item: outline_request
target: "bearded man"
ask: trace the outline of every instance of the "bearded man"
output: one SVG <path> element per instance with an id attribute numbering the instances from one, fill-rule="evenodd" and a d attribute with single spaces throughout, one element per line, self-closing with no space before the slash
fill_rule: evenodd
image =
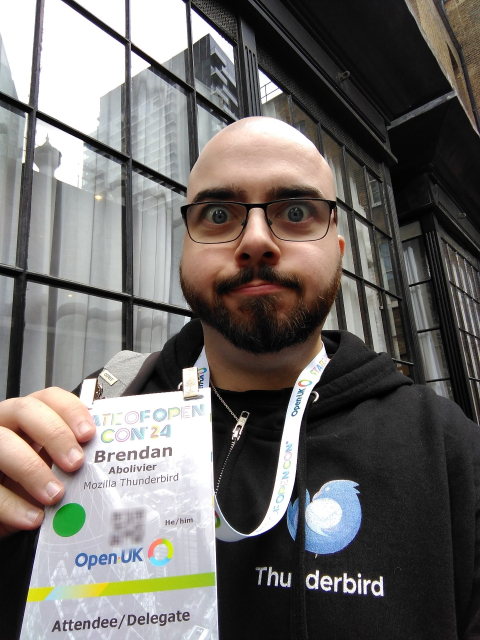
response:
<path id="1" fill-rule="evenodd" d="M 212 388 L 215 487 L 225 534 L 217 542 L 219 625 L 221 640 L 249 638 L 466 640 L 480 637 L 479 530 L 478 526 L 480 438 L 477 426 L 467 420 L 458 407 L 400 374 L 387 354 L 375 354 L 349 332 L 320 332 L 339 287 L 344 241 L 337 233 L 334 180 L 326 161 L 303 135 L 287 125 L 267 118 L 247 118 L 227 127 L 207 144 L 190 176 L 186 206 L 182 208 L 186 229 L 181 268 L 183 294 L 198 318 L 188 324 L 139 373 L 128 391 L 138 394 L 176 390 L 184 367 L 194 366 L 204 346 Z M 20 556 L 26 566 L 32 559 L 28 534 L 12 532 L 37 529 L 42 519 L 41 505 L 56 504 L 64 495 L 64 487 L 37 453 L 39 447 L 65 471 L 75 471 L 83 462 L 81 443 L 91 438 L 95 427 L 85 407 L 72 395 L 56 388 L 0 403 L 0 469 L 5 476 L 0 491 L 1 557 L 8 584 L 9 610 L 19 609 L 29 570 L 18 568 Z M 299 451 L 295 488 L 283 516 L 270 527 L 264 523 L 272 501 L 282 504 L 284 492 L 271 496 L 293 445 Z M 244 411 L 250 414 L 242 433 L 235 432 L 236 417 Z M 283 439 L 293 420 L 298 426 L 293 444 Z M 13 557 L 17 579 L 13 581 L 5 567 Z"/>

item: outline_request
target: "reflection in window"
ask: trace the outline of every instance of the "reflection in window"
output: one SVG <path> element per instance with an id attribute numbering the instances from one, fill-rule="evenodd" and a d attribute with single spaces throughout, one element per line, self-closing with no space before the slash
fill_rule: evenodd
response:
<path id="1" fill-rule="evenodd" d="M 368 188 L 372 215 L 372 222 L 382 230 L 388 233 L 388 229 L 382 195 L 382 185 L 374 176 L 367 171 Z"/>
<path id="2" fill-rule="evenodd" d="M 27 286 L 24 347 L 22 365 L 21 396 L 42 388 L 53 385 L 69 390 L 75 388 L 86 376 L 102 367 L 110 358 L 122 348 L 122 306 L 119 302 L 66 290 L 53 288 L 31 282 Z"/>
<path id="3" fill-rule="evenodd" d="M 188 48 L 186 13 L 185 3 L 181 0 L 130 0 L 131 24 L 131 32 L 132 42 L 157 61 L 184 80 L 186 79 L 187 48 Z"/>
<path id="4" fill-rule="evenodd" d="M 145 307 L 140 307 L 134 306 L 134 351 L 145 353 L 149 353 L 161 350 L 168 339 L 180 331 L 184 325 L 190 318 L 185 316 L 169 313 Z"/>
<path id="5" fill-rule="evenodd" d="M 178 271 L 184 233 L 184 226 L 179 207 L 186 202 L 186 198 L 135 172 L 133 176 L 133 241 L 134 263 L 134 294 L 147 299 L 161 301 L 186 307 L 179 284 Z"/>
<path id="6" fill-rule="evenodd" d="M 387 313 L 393 342 L 394 352 L 393 357 L 402 360 L 407 360 L 407 354 L 402 323 L 400 313 L 400 309 L 398 300 L 386 294 L 387 306 Z"/>
<path id="7" fill-rule="evenodd" d="M 32 54 L 34 34 L 35 11 L 36 0 L 23 0 L 19 2 L 0 2 L 0 91 L 24 102 L 28 103 L 29 99 L 31 76 Z"/>
<path id="8" fill-rule="evenodd" d="M 162 77 L 140 57 L 132 53 L 132 152 L 133 158 L 182 184 L 186 184 L 190 168 L 187 108 L 187 98 L 184 91 L 176 84 Z"/>
<path id="9" fill-rule="evenodd" d="M 432 380 L 444 378 L 449 378 L 449 372 L 440 331 L 435 329 L 434 331 L 420 332 L 418 336 L 425 372 L 426 380 Z"/>
<path id="10" fill-rule="evenodd" d="M 464 358 L 467 368 L 476 415 L 476 420 L 480 423 L 480 403 L 478 382 L 480 378 L 480 319 L 479 272 L 473 264 L 473 260 L 465 258 L 446 240 L 442 238 L 443 255 L 448 275 L 457 323 L 460 333 Z"/>
<path id="11" fill-rule="evenodd" d="M 36 135 L 35 164 L 38 171 L 34 172 L 28 265 L 31 270 L 110 289 L 122 290 L 122 170 L 121 165 L 98 154 L 77 139 L 38 120 Z"/>
<path id="12" fill-rule="evenodd" d="M 375 232 L 377 243 L 378 251 L 380 258 L 380 265 L 382 273 L 384 287 L 393 294 L 397 293 L 394 276 L 390 243 L 391 243 L 390 239 L 377 232 Z"/>
<path id="13" fill-rule="evenodd" d="M 453 390 L 451 385 L 450 380 L 439 380 L 435 381 L 426 383 L 428 387 L 432 388 L 438 395 L 454 400 Z"/>
<path id="14" fill-rule="evenodd" d="M 125 47 L 87 20 L 60 0 L 46 0 L 42 44 L 42 65 L 40 75 L 39 109 L 69 125 L 117 149 L 121 149 L 123 140 L 122 104 L 125 76 Z"/>
<path id="15" fill-rule="evenodd" d="M 346 153 L 348 179 L 350 187 L 350 191 L 352 200 L 352 205 L 355 210 L 366 217 L 368 214 L 368 202 L 363 168 L 359 163 L 355 161 L 351 155 Z"/>
<path id="16" fill-rule="evenodd" d="M 437 310 L 433 293 L 431 281 L 422 284 L 410 287 L 410 290 L 416 326 L 418 331 L 437 327 L 439 322 Z"/>
<path id="17" fill-rule="evenodd" d="M 0 235 L 0 263 L 14 265 L 16 261 L 16 247 L 18 223 L 24 141 L 26 119 L 24 114 L 1 102 L 0 107 Z"/>
<path id="18" fill-rule="evenodd" d="M 377 284 L 378 284 L 378 278 L 370 236 L 369 228 L 357 219 L 355 221 L 357 233 L 360 257 L 362 267 L 363 277 L 368 280 Z"/>
<path id="19" fill-rule="evenodd" d="M 6 392 L 9 352 L 9 347 L 11 324 L 12 303 L 14 282 L 12 278 L 0 276 L 0 402 L 6 398 Z"/>
<path id="20" fill-rule="evenodd" d="M 79 4 L 80 4 L 97 17 L 121 34 L 125 36 L 125 0 L 101 0 L 101 3 L 97 0 L 79 0 Z"/>
<path id="21" fill-rule="evenodd" d="M 334 177 L 337 197 L 346 202 L 345 191 L 345 187 L 346 179 L 342 151 L 341 147 L 322 129 L 322 140 L 324 152 L 324 156 L 332 171 Z"/>
<path id="22" fill-rule="evenodd" d="M 339 330 L 337 311 L 335 302 L 331 309 L 329 314 L 326 319 L 322 330 Z"/>
<path id="23" fill-rule="evenodd" d="M 198 115 L 197 120 L 198 128 L 199 152 L 201 152 L 203 148 L 212 137 L 229 124 L 228 121 L 221 118 L 208 108 L 203 106 L 197 101 L 197 113 Z"/>
<path id="24" fill-rule="evenodd" d="M 318 126 L 295 102 L 292 103 L 293 121 L 293 126 L 304 135 L 319 149 Z"/>
<path id="25" fill-rule="evenodd" d="M 422 237 L 416 238 L 402 242 L 403 247 L 403 251 L 407 272 L 408 280 L 410 284 L 420 282 L 430 278 L 430 274 L 428 262 Z"/>
<path id="26" fill-rule="evenodd" d="M 262 114 L 263 116 L 275 118 L 287 123 L 291 125 L 291 119 L 288 98 L 274 82 L 259 69 L 259 75 L 260 91 Z"/>
<path id="27" fill-rule="evenodd" d="M 353 273 L 355 272 L 353 254 L 352 243 L 351 241 L 348 223 L 348 212 L 338 205 L 337 209 L 338 215 L 338 234 L 342 236 L 345 240 L 345 252 L 343 257 L 342 266 L 346 269 Z"/>
<path id="28" fill-rule="evenodd" d="M 356 281 L 344 275 L 342 277 L 341 283 L 347 328 L 347 329 L 364 341 L 365 339 L 360 309 L 360 303 L 357 285 Z"/>
<path id="29" fill-rule="evenodd" d="M 191 15 L 195 85 L 198 91 L 233 118 L 237 118 L 239 113 L 233 48 L 231 44 L 226 40 L 192 8 Z"/>
<path id="30" fill-rule="evenodd" d="M 383 308 L 382 297 L 380 292 L 370 287 L 366 286 L 365 288 L 370 325 L 373 342 L 373 349 L 377 352 L 386 352 L 387 350 L 382 314 Z"/>

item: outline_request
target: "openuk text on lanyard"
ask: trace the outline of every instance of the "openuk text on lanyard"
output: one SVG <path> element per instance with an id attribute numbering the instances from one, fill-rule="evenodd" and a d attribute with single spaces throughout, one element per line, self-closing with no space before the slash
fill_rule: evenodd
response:
<path id="1" fill-rule="evenodd" d="M 287 509 L 292 494 L 296 472 L 300 429 L 303 416 L 310 395 L 315 385 L 319 380 L 329 360 L 324 345 L 322 349 L 300 374 L 293 388 L 286 414 L 274 486 L 268 509 L 262 523 L 253 531 L 249 534 L 244 534 L 234 529 L 225 519 L 215 496 L 215 510 L 220 524 L 216 526 L 216 537 L 222 541 L 233 542 L 259 535 L 273 528 L 283 517 Z M 209 386 L 210 376 L 206 354 L 204 347 L 195 365 L 200 373 L 200 388 L 205 388 Z"/>

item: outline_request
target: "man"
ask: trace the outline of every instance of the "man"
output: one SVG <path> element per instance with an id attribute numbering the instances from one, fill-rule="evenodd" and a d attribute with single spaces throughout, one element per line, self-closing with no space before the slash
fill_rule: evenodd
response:
<path id="1" fill-rule="evenodd" d="M 295 490 L 285 516 L 269 530 L 234 542 L 217 542 L 219 616 L 221 640 L 241 638 L 471 639 L 480 637 L 479 606 L 478 510 L 480 445 L 478 427 L 466 419 L 458 407 L 402 376 L 386 354 L 377 355 L 348 332 L 325 332 L 322 340 L 321 328 L 338 288 L 344 239 L 337 235 L 334 184 L 328 165 L 309 141 L 288 125 L 266 118 L 250 118 L 227 127 L 206 146 L 192 172 L 188 187 L 188 206 L 183 212 L 187 226 L 180 275 L 185 297 L 201 321 L 192 321 L 164 347 L 151 372 L 137 376 L 135 394 L 177 389 L 183 367 L 194 365 L 204 345 L 212 383 L 215 479 L 219 506 L 230 528 L 239 538 L 257 530 L 269 509 L 279 461 L 288 468 L 290 448 L 279 451 L 283 432 L 299 419 L 294 446 L 299 448 Z M 0 403 L 0 468 L 6 476 L 0 490 L 0 520 L 3 534 L 37 528 L 42 518 L 41 505 L 56 504 L 65 489 L 36 452 L 52 458 L 64 471 L 76 470 L 83 462 L 80 444 L 92 437 L 94 426 L 85 408 L 71 394 L 55 389 Z M 6 537 L 0 552 L 3 562 L 31 553 L 26 534 Z M 232 447 L 232 430 L 241 411 L 251 414 L 241 436 Z M 300 398 L 291 411 L 292 386 Z M 315 387 L 306 403 L 303 390 Z M 313 384 L 299 375 L 317 376 Z M 281 490 L 272 499 L 282 505 Z M 321 355 L 324 346 L 331 362 Z"/>

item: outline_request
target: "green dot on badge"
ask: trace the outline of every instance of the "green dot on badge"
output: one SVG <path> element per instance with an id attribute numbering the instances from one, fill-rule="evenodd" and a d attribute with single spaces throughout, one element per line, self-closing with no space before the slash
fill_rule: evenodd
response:
<path id="1" fill-rule="evenodd" d="M 69 537 L 74 535 L 82 529 L 86 519 L 86 513 L 84 509 L 80 504 L 74 503 L 70 503 L 61 507 L 54 516 L 53 523 L 53 529 L 60 537 Z"/>

